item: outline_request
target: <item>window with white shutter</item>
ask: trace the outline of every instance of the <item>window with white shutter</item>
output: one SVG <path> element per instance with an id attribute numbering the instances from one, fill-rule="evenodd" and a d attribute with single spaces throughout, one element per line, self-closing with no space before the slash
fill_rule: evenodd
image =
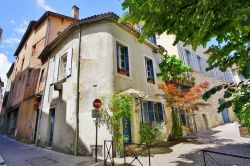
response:
<path id="1" fill-rule="evenodd" d="M 72 60 L 73 52 L 72 48 L 70 48 L 61 56 L 56 58 L 55 62 L 54 77 L 54 82 L 56 82 L 62 80 L 64 78 L 66 78 L 70 76 L 72 71 Z"/>

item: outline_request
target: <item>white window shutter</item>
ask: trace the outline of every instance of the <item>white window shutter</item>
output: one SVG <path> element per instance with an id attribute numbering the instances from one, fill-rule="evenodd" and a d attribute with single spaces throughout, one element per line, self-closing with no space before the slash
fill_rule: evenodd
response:
<path id="1" fill-rule="evenodd" d="M 66 75 L 69 76 L 71 75 L 72 65 L 72 56 L 73 52 L 72 48 L 69 48 L 67 52 L 67 62 Z"/>
<path id="2" fill-rule="evenodd" d="M 60 61 L 59 57 L 56 57 L 54 67 L 54 84 L 58 79 L 58 75 L 59 65 L 59 61 Z"/>

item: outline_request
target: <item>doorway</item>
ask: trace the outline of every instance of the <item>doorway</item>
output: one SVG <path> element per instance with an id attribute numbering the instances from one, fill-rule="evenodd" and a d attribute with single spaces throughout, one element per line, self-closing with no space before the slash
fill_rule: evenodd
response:
<path id="1" fill-rule="evenodd" d="M 227 108 L 224 108 L 222 112 L 221 113 L 221 114 L 224 124 L 230 122 L 228 114 L 228 112 Z M 225 101 L 224 99 L 223 99 L 219 99 L 219 103 L 220 105 L 226 102 Z"/>
<path id="2" fill-rule="evenodd" d="M 205 130 L 208 130 L 209 128 L 207 116 L 204 114 L 202 114 L 204 127 Z"/>
<path id="3" fill-rule="evenodd" d="M 52 147 L 53 143 L 54 130 L 55 120 L 55 108 L 51 108 L 53 109 L 50 109 L 49 122 L 49 147 Z"/>
<path id="4" fill-rule="evenodd" d="M 131 135 L 131 124 L 129 118 L 127 118 L 126 121 L 125 127 L 123 132 L 124 136 L 128 139 L 126 139 L 126 143 L 131 143 L 132 142 Z"/>
<path id="5" fill-rule="evenodd" d="M 224 109 L 221 113 L 223 120 L 224 123 L 229 123 L 229 119 L 228 112 L 227 108 L 224 108 Z"/>

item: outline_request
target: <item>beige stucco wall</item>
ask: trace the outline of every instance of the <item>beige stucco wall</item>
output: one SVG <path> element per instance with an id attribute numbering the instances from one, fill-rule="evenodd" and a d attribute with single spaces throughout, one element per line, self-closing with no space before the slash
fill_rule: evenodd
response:
<path id="1" fill-rule="evenodd" d="M 204 107 L 201 108 L 197 111 L 195 111 L 195 116 L 197 128 L 199 130 L 203 130 L 205 129 L 205 125 L 203 117 L 203 113 L 207 116 L 208 122 L 209 127 L 211 128 L 220 124 L 223 124 L 223 120 L 221 114 L 222 113 L 217 113 L 217 109 L 219 106 L 218 100 L 222 98 L 223 98 L 223 91 L 220 91 L 211 97 L 207 102 L 207 103 L 211 105 Z M 174 46 L 172 45 L 175 40 L 175 36 L 173 35 L 168 35 L 165 33 L 160 35 L 159 35 L 157 39 L 157 43 L 161 45 L 167 50 L 168 54 L 172 55 L 176 55 L 177 57 L 181 58 L 180 52 L 182 51 L 178 50 L 178 47 L 182 47 L 188 49 L 190 52 L 200 56 L 206 59 L 208 58 L 208 55 L 204 53 L 205 49 L 201 46 L 198 46 L 195 50 L 191 45 L 183 46 L 183 42 L 178 42 L 178 44 Z M 226 83 L 226 82 L 210 76 L 207 74 L 211 73 L 211 71 L 207 72 L 205 72 L 206 74 L 200 72 L 194 71 L 192 75 L 196 80 L 196 84 L 198 84 L 205 81 L 209 82 L 209 88 L 211 88 L 214 86 Z M 229 114 L 229 118 L 232 122 L 234 119 L 232 109 L 229 109 L 228 114 Z"/>
<path id="2" fill-rule="evenodd" d="M 115 92 L 119 93 L 124 90 L 131 88 L 147 93 L 149 96 L 146 100 L 156 101 L 164 103 L 164 100 L 158 97 L 163 93 L 157 89 L 157 83 L 161 82 L 157 78 L 155 86 L 146 82 L 144 57 L 152 58 L 155 69 L 155 73 L 159 72 L 158 65 L 162 57 L 160 54 L 153 53 L 153 49 L 147 45 L 138 43 L 137 38 L 113 23 L 99 23 L 82 28 L 81 47 L 80 90 L 80 105 L 79 116 L 80 142 L 84 145 L 80 150 L 85 150 L 90 151 L 90 145 L 95 145 L 95 128 L 94 119 L 91 117 L 92 103 L 95 98 Z M 76 105 L 77 57 L 78 45 L 77 30 L 65 39 L 52 51 L 49 63 L 49 69 L 48 73 L 54 73 L 54 57 L 60 56 L 69 48 L 73 48 L 72 69 L 72 73 L 63 84 L 63 89 L 60 96 L 58 91 L 53 91 L 53 98 L 52 102 L 48 102 L 49 85 L 53 83 L 53 74 L 48 74 L 44 98 L 42 112 L 43 113 L 39 130 L 39 138 L 41 145 L 46 146 L 48 143 L 49 125 L 48 127 L 49 108 L 55 108 L 56 110 L 54 147 L 58 149 L 70 149 L 71 153 L 73 149 L 74 134 L 76 113 L 75 111 Z M 118 41 L 129 47 L 130 77 L 128 78 L 119 75 L 116 70 L 116 42 Z M 132 136 L 133 142 L 139 142 L 139 124 L 141 120 L 140 106 L 138 106 L 134 98 L 132 121 Z M 103 145 L 103 140 L 107 139 L 111 140 L 111 136 L 105 126 L 99 127 L 98 142 L 99 145 Z M 166 111 L 167 121 L 171 122 L 170 114 Z M 61 118 L 56 118 L 58 116 L 66 118 L 66 122 Z M 164 131 L 168 131 L 163 123 Z M 97 88 L 92 86 L 97 84 Z M 166 123 L 169 127 L 171 123 Z"/>

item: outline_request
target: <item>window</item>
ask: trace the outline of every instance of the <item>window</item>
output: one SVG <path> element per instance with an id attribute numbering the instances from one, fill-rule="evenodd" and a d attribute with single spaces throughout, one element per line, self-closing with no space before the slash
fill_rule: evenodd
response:
<path id="1" fill-rule="evenodd" d="M 21 67 L 21 72 L 23 69 L 24 61 L 25 59 L 23 57 Z"/>
<path id="2" fill-rule="evenodd" d="M 16 90 L 16 97 L 19 96 L 20 85 L 21 81 L 21 77 L 19 77 L 19 79 L 17 83 Z"/>
<path id="3" fill-rule="evenodd" d="M 203 72 L 202 60 L 200 56 L 197 56 L 199 68 L 200 72 Z"/>
<path id="4" fill-rule="evenodd" d="M 142 118 L 144 123 L 150 122 L 154 122 L 154 121 L 158 122 L 162 122 L 164 121 L 163 106 L 160 102 L 145 101 L 143 102 L 142 111 Z"/>
<path id="5" fill-rule="evenodd" d="M 189 50 L 185 50 L 187 61 L 187 65 L 191 66 L 191 54 Z"/>
<path id="6" fill-rule="evenodd" d="M 48 101 L 49 102 L 53 101 L 52 100 L 54 88 L 54 85 L 52 83 L 49 87 Z"/>
<path id="7" fill-rule="evenodd" d="M 43 80 L 44 68 L 41 73 L 39 82 L 40 84 Z"/>
<path id="8" fill-rule="evenodd" d="M 116 46 L 117 52 L 117 69 L 118 73 L 124 75 L 129 76 L 129 64 L 128 51 L 128 47 L 123 46 L 118 43 L 117 44 L 117 48 Z"/>
<path id="9" fill-rule="evenodd" d="M 36 52 L 36 44 L 32 46 L 32 56 L 34 56 Z"/>
<path id="10" fill-rule="evenodd" d="M 60 80 L 68 75 L 66 73 L 67 63 L 67 53 L 65 53 L 65 54 L 61 56 L 60 60 L 59 71 L 59 80 Z"/>
<path id="11" fill-rule="evenodd" d="M 54 82 L 56 82 L 68 77 L 71 75 L 72 59 L 72 48 L 71 48 L 67 50 L 62 56 L 58 57 L 55 59 L 54 70 Z"/>
<path id="12" fill-rule="evenodd" d="M 30 85 L 29 84 L 31 76 L 31 69 L 29 69 L 28 72 L 28 76 L 26 84 L 26 87 Z"/>
<path id="13" fill-rule="evenodd" d="M 157 45 L 156 36 L 157 35 L 152 35 L 152 36 L 147 38 L 147 39 L 156 45 Z"/>
<path id="14" fill-rule="evenodd" d="M 154 76 L 153 61 L 151 59 L 145 58 L 146 73 L 147 82 L 150 83 L 154 84 L 155 83 Z"/>

